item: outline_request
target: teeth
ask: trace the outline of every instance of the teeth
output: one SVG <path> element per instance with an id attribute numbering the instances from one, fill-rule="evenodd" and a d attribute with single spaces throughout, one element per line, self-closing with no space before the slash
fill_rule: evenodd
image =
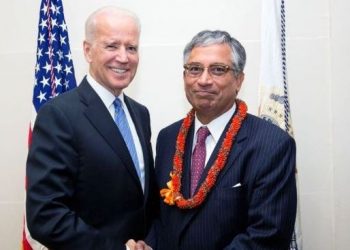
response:
<path id="1" fill-rule="evenodd" d="M 119 73 L 124 73 L 128 70 L 125 69 L 113 68 L 112 68 L 111 68 L 114 72 Z"/>

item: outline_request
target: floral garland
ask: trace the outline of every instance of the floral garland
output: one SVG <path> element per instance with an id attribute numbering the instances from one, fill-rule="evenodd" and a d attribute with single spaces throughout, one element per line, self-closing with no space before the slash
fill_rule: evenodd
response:
<path id="1" fill-rule="evenodd" d="M 164 197 L 164 202 L 169 205 L 175 205 L 181 209 L 189 209 L 197 207 L 203 203 L 207 196 L 207 195 L 215 184 L 218 176 L 220 172 L 224 167 L 236 136 L 241 127 L 243 121 L 247 114 L 247 106 L 244 101 L 237 99 L 236 101 L 238 108 L 237 114 L 233 116 L 229 127 L 218 153 L 216 160 L 210 168 L 206 178 L 196 193 L 190 199 L 185 199 L 181 193 L 181 182 L 183 170 L 183 158 L 186 139 L 190 127 L 193 122 L 195 115 L 194 109 L 191 110 L 184 119 L 177 137 L 175 154 L 173 160 L 173 169 L 170 175 L 170 181 L 166 183 L 168 188 L 163 188 L 160 192 L 161 197 Z"/>

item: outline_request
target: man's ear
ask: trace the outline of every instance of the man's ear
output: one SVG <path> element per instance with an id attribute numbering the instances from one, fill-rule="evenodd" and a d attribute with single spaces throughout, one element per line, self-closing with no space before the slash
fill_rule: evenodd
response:
<path id="1" fill-rule="evenodd" d="M 84 39 L 83 45 L 84 55 L 87 62 L 90 63 L 92 61 L 91 58 L 91 45 L 92 47 L 91 43 L 90 43 L 85 40 Z"/>
<path id="2" fill-rule="evenodd" d="M 237 80 L 236 87 L 236 93 L 237 95 L 241 87 L 244 80 L 245 76 L 244 72 L 240 72 L 238 76 L 236 76 L 236 82 Z"/>

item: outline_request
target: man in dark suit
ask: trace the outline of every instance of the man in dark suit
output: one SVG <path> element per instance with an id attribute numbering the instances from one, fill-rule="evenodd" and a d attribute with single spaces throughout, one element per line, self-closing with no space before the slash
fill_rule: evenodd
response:
<path id="1" fill-rule="evenodd" d="M 296 150 L 294 140 L 278 127 L 247 113 L 247 107 L 244 102 L 236 98 L 244 79 L 244 69 L 246 58 L 245 50 L 239 42 L 224 31 L 202 31 L 196 35 L 184 50 L 184 78 L 186 95 L 193 108 L 185 118 L 161 130 L 157 139 L 156 166 L 156 176 L 163 199 L 160 203 L 160 215 L 146 241 L 153 249 L 167 250 L 178 249 L 184 250 L 251 249 L 281 250 L 288 249 L 294 225 L 296 210 L 295 159 Z"/>
<path id="2" fill-rule="evenodd" d="M 129 11 L 113 7 L 105 7 L 91 14 L 86 23 L 86 38 L 84 42 L 84 53 L 89 65 L 89 72 L 77 88 L 55 98 L 43 106 L 38 114 L 34 128 L 32 142 L 27 161 L 27 199 L 26 204 L 28 227 L 32 237 L 50 249 L 76 250 L 81 249 L 112 250 L 125 249 L 128 239 L 143 239 L 147 233 L 154 213 L 154 204 L 158 204 L 153 165 L 153 159 L 150 141 L 151 137 L 150 119 L 148 109 L 124 94 L 123 89 L 127 87 L 135 76 L 139 59 L 138 49 L 139 43 L 140 25 L 137 17 Z"/>

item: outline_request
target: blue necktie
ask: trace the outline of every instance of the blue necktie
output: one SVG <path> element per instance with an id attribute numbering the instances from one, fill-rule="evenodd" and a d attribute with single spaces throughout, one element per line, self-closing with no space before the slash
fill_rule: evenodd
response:
<path id="1" fill-rule="evenodd" d="M 141 178 L 141 174 L 140 172 L 138 159 L 135 146 L 131 132 L 125 113 L 122 106 L 121 100 L 117 97 L 114 102 L 115 112 L 115 121 L 121 133 L 126 144 L 132 159 L 135 166 L 136 171 L 139 177 L 139 179 Z"/>

